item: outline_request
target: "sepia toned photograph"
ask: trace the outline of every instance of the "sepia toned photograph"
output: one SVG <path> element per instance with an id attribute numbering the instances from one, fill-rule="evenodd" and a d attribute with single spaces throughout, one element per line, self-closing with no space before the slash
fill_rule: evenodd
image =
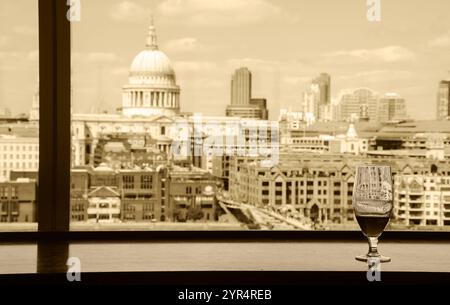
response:
<path id="1" fill-rule="evenodd" d="M 183 287 L 165 293 L 171 302 L 232 303 L 236 301 L 252 303 L 274 302 L 286 296 L 281 290 L 267 288 L 272 284 L 315 285 L 386 283 L 391 284 L 450 283 L 450 29 L 449 0 L 351 0 L 345 1 L 269 0 L 1 0 L 0 5 L 0 285 L 41 283 L 62 285 L 127 283 Z M 206 289 L 208 284 L 224 285 L 237 284 L 258 289 L 214 291 Z M 185 287 L 184 275 L 192 276 L 191 288 Z"/>

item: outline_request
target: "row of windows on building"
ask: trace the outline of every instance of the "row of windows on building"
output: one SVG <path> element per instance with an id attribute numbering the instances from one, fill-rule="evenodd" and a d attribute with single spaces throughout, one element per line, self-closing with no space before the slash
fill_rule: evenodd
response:
<path id="1" fill-rule="evenodd" d="M 9 222 L 15 223 L 18 222 L 18 216 L 13 216 L 9 217 L 5 215 L 1 215 L 0 218 L 0 222 L 6 223 L 6 222 L 10 223 Z M 26 216 L 26 221 L 28 221 L 28 216 Z"/>
<path id="2" fill-rule="evenodd" d="M 33 159 L 38 160 L 39 158 L 38 154 L 16 154 L 18 155 L 10 154 L 0 154 L 0 159 L 5 160 L 31 160 Z"/>
<path id="3" fill-rule="evenodd" d="M 143 175 L 141 176 L 140 177 L 140 188 L 143 189 L 152 189 L 153 177 L 150 175 Z M 123 184 L 123 188 L 126 189 L 134 189 L 135 187 L 135 176 L 131 175 L 124 175 L 122 178 Z"/>
<path id="4" fill-rule="evenodd" d="M 0 201 L 0 211 L 3 213 L 7 213 L 8 211 L 13 214 L 14 213 L 19 213 L 19 203 L 17 202 L 10 202 Z"/>
<path id="5" fill-rule="evenodd" d="M 321 186 L 328 186 L 327 181 L 317 180 L 314 181 L 310 180 L 306 182 L 307 187 L 308 186 L 313 186 L 315 181 L 317 181 L 317 185 L 320 187 Z M 263 187 L 268 186 L 270 182 L 268 181 L 263 181 L 262 184 Z M 297 181 L 297 185 L 302 186 L 304 186 L 305 185 L 304 181 Z M 275 182 L 275 186 L 278 187 L 282 187 L 282 182 Z M 335 182 L 335 186 L 340 186 L 340 182 Z M 284 182 L 288 184 L 290 182 Z"/>
<path id="6" fill-rule="evenodd" d="M 38 166 L 38 162 L 3 162 L 3 168 L 7 168 L 22 169 L 36 169 Z"/>
<path id="7" fill-rule="evenodd" d="M 0 186 L 0 198 L 3 199 L 7 199 L 9 196 L 12 200 L 13 199 L 17 198 L 17 188 L 15 187 Z"/>
<path id="8" fill-rule="evenodd" d="M 99 202 L 101 203 L 91 203 L 87 206 L 90 208 L 97 208 L 101 209 L 114 208 L 119 208 L 119 204 L 115 203 Z M 71 205 L 71 210 L 74 212 L 84 212 L 86 204 L 82 202 L 83 203 L 76 203 L 72 202 Z M 123 206 L 123 210 L 129 212 L 134 212 L 136 211 L 136 207 L 134 204 L 126 203 Z M 154 204 L 150 203 L 152 204 L 144 204 L 142 205 L 143 211 L 154 211 Z"/>
<path id="9" fill-rule="evenodd" d="M 189 187 L 186 187 L 186 189 L 185 193 L 189 195 L 193 194 L 193 188 L 191 186 L 187 186 Z M 202 188 L 200 187 L 196 187 L 195 190 L 195 194 L 199 195 L 202 194 Z"/>
<path id="10" fill-rule="evenodd" d="M 39 146 L 37 145 L 13 145 L 7 146 L 9 145 L 4 145 L 3 147 L 3 151 L 37 151 L 39 150 Z"/>
<path id="11" fill-rule="evenodd" d="M 426 195 L 425 198 L 428 201 L 435 201 L 440 202 L 442 198 L 441 199 L 441 195 Z M 401 200 L 403 200 L 407 198 L 405 194 L 399 194 L 398 197 Z M 424 199 L 420 198 L 420 195 L 415 198 L 415 197 L 411 195 L 410 198 L 412 200 L 418 200 L 418 199 L 422 200 Z M 429 203 L 428 204 L 429 206 Z"/>
<path id="12" fill-rule="evenodd" d="M 102 209 L 115 208 L 120 207 L 115 203 L 92 203 L 87 206 L 90 208 L 98 208 L 99 210 L 95 213 L 90 213 L 86 216 L 90 219 L 94 219 L 105 220 L 111 219 L 110 214 L 102 212 Z M 85 221 L 86 219 L 85 215 L 86 207 L 86 203 L 77 203 L 71 202 L 71 221 Z M 136 220 L 136 206 L 133 204 L 125 203 L 123 206 L 123 218 L 126 220 Z M 142 218 L 144 220 L 151 220 L 155 218 L 154 213 L 154 204 L 142 204 L 143 213 Z M 119 218 L 119 214 L 111 214 L 113 218 Z M 104 216 L 107 215 L 108 217 Z M 162 210 L 163 213 L 163 207 Z"/>
<path id="13" fill-rule="evenodd" d="M 298 195 L 302 195 L 301 196 L 305 194 L 308 195 L 312 195 L 314 194 L 314 190 L 311 189 L 306 191 L 305 193 L 303 189 L 298 190 L 297 188 L 295 192 L 297 196 Z M 327 195 L 327 190 L 322 190 L 318 189 L 316 195 Z M 275 196 L 282 196 L 283 193 L 282 190 L 276 190 L 275 192 Z M 269 190 L 262 190 L 261 194 L 263 195 L 261 196 L 268 196 L 269 194 Z M 287 194 L 290 194 L 292 190 L 288 189 L 286 191 Z M 334 192 L 335 195 L 340 195 L 340 192 Z"/>
<path id="14" fill-rule="evenodd" d="M 329 182 L 325 180 L 308 180 L 306 181 L 302 180 L 300 181 L 276 181 L 274 184 L 275 188 L 274 190 L 275 204 L 282 204 L 282 198 L 286 197 L 287 204 L 292 202 L 292 194 L 295 194 L 295 204 L 305 204 L 313 197 L 321 204 L 328 204 L 328 196 L 331 192 L 335 197 L 333 203 L 336 205 L 341 205 L 342 201 L 341 182 L 339 181 Z M 261 188 L 257 188 L 255 185 L 249 184 L 248 187 L 250 193 L 258 194 L 260 191 L 261 198 L 261 202 L 267 205 L 270 201 L 268 198 L 270 194 L 269 186 L 271 182 L 267 181 L 261 181 Z M 346 182 L 347 186 L 347 204 L 351 206 L 351 199 L 353 186 L 353 182 Z M 330 191 L 327 187 L 331 186 Z M 293 186 L 295 187 L 295 191 L 293 191 Z"/>

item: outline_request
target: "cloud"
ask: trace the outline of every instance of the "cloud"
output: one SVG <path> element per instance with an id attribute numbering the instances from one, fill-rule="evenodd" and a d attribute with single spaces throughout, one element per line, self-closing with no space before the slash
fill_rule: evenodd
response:
<path id="1" fill-rule="evenodd" d="M 199 49 L 198 47 L 198 43 L 196 38 L 188 37 L 184 37 L 186 38 L 174 39 L 176 40 L 171 40 L 166 43 L 165 44 L 163 49 L 168 51 L 169 52 L 191 52 Z"/>
<path id="2" fill-rule="evenodd" d="M 240 67 L 247 67 L 251 70 L 253 69 L 271 71 L 275 69 L 279 69 L 282 65 L 281 61 L 274 60 L 270 60 L 255 58 L 247 57 L 249 58 L 233 58 L 228 60 L 227 62 L 228 66 L 232 69 L 236 69 Z"/>
<path id="3" fill-rule="evenodd" d="M 396 62 L 410 61 L 414 61 L 416 57 L 413 52 L 403 47 L 399 46 L 388 46 L 383 48 L 371 49 L 366 49 L 344 50 L 323 54 L 323 57 L 329 59 L 336 60 L 336 58 L 343 59 L 349 59 L 364 62 L 372 62 L 374 61 L 391 63 Z"/>
<path id="4" fill-rule="evenodd" d="M 73 52 L 71 55 L 73 61 L 76 62 L 98 63 L 110 63 L 115 62 L 118 60 L 118 56 L 114 53 L 108 52 L 89 52 L 85 53 L 79 52 Z"/>
<path id="5" fill-rule="evenodd" d="M 9 42 L 9 37 L 4 35 L 0 35 L 0 47 L 2 47 L 6 46 Z"/>
<path id="6" fill-rule="evenodd" d="M 209 72 L 217 69 L 217 64 L 212 62 L 202 61 L 177 61 L 179 62 L 174 62 L 174 67 L 175 71 L 180 72 Z"/>
<path id="7" fill-rule="evenodd" d="M 34 50 L 32 51 L 0 51 L 0 70 L 5 71 L 28 71 L 25 73 L 30 73 L 30 71 L 35 71 L 38 67 L 38 50 Z"/>
<path id="8" fill-rule="evenodd" d="M 294 76 L 287 76 L 283 78 L 282 77 L 282 82 L 283 82 L 289 85 L 297 86 L 302 83 L 303 83 L 312 82 L 310 81 L 314 78 L 313 77 L 307 76 L 302 77 Z"/>
<path id="9" fill-rule="evenodd" d="M 38 29 L 29 26 L 19 25 L 13 27 L 13 31 L 17 34 L 29 36 L 37 36 L 38 34 Z"/>
<path id="10" fill-rule="evenodd" d="M 441 35 L 429 41 L 428 44 L 429 47 L 449 47 L 450 45 L 450 29 L 448 32 Z"/>
<path id="11" fill-rule="evenodd" d="M 29 52 L 28 51 L 27 58 L 28 60 L 33 61 L 37 61 L 39 58 L 39 52 L 38 50 L 34 50 Z"/>
<path id="12" fill-rule="evenodd" d="M 0 59 L 3 60 L 16 59 L 24 56 L 26 55 L 22 52 L 8 51 L 0 51 Z"/>
<path id="13" fill-rule="evenodd" d="M 119 68 L 115 68 L 112 70 L 112 74 L 115 75 L 127 75 L 129 72 L 129 67 L 117 67 Z"/>
<path id="14" fill-rule="evenodd" d="M 206 88 L 211 89 L 223 89 L 225 85 L 223 81 L 218 79 L 216 79 L 209 77 L 193 77 L 187 82 L 180 82 L 180 85 L 184 88 L 195 88 L 198 90 L 197 88 L 202 88 L 202 89 Z"/>
<path id="15" fill-rule="evenodd" d="M 1 52 L 0 50 L 0 59 L 5 61 L 6 62 L 23 61 L 24 59 L 30 61 L 37 61 L 38 59 L 38 50 L 33 50 L 31 51 L 11 51 Z"/>
<path id="16" fill-rule="evenodd" d="M 371 71 L 366 71 L 348 75 L 342 75 L 335 78 L 338 80 L 345 80 L 343 81 L 353 80 L 356 82 L 360 82 L 361 80 L 372 83 L 382 82 L 386 82 L 400 80 L 406 80 L 410 79 L 414 77 L 414 73 L 410 71 L 402 70 L 375 70 Z"/>
<path id="17" fill-rule="evenodd" d="M 283 73 L 289 72 L 290 76 L 294 72 L 298 71 L 298 69 L 303 68 L 303 64 L 299 61 L 292 60 L 286 61 L 266 59 L 254 58 L 248 57 L 250 58 L 232 58 L 227 61 L 228 68 L 232 70 L 236 69 L 240 67 L 247 67 L 251 70 L 267 72 L 272 73 L 275 71 L 285 72 Z"/>
<path id="18" fill-rule="evenodd" d="M 116 61 L 118 57 L 117 56 L 115 53 L 105 52 L 92 52 L 87 54 L 87 60 L 90 62 L 94 62 L 98 63 L 103 62 L 112 62 Z"/>
<path id="19" fill-rule="evenodd" d="M 125 0 L 113 5 L 110 11 L 110 17 L 118 21 L 141 21 L 147 18 L 148 20 L 150 17 L 150 11 L 147 9 L 139 5 L 132 1 Z"/>
<path id="20" fill-rule="evenodd" d="M 265 0 L 164 0 L 157 8 L 158 16 L 162 16 L 170 18 L 179 18 L 189 24 L 207 26 L 229 26 L 256 23 L 254 22 L 266 21 L 271 18 L 281 18 L 285 13 L 281 8 Z"/>

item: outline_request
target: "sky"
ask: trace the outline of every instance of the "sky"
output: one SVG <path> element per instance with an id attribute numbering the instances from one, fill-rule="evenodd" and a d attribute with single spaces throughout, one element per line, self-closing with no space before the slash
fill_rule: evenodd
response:
<path id="1" fill-rule="evenodd" d="M 253 97 L 267 98 L 271 119 L 277 119 L 280 108 L 300 109 L 302 94 L 312 79 L 323 72 L 331 74 L 331 95 L 336 98 L 341 90 L 368 87 L 380 93 L 396 92 L 406 99 L 408 115 L 416 119 L 434 119 L 438 81 L 450 77 L 450 0 L 381 0 L 381 21 L 368 22 L 366 0 L 329 1 L 325 0 L 91 0 L 81 0 L 80 22 L 72 22 L 72 106 L 74 112 L 114 112 L 121 104 L 121 88 L 128 82 L 128 71 L 134 57 L 145 48 L 145 40 L 151 14 L 154 17 L 159 47 L 172 61 L 181 90 L 181 111 L 202 113 L 206 115 L 223 115 L 230 98 L 230 78 L 234 70 L 242 66 L 249 67 L 253 76 Z M 0 5 L 0 107 L 9 107 L 13 113 L 28 112 L 38 81 L 37 0 L 1 0 Z"/>

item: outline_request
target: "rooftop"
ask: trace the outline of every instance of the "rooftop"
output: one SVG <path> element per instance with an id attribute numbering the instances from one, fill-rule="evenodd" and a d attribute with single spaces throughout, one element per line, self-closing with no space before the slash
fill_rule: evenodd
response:
<path id="1" fill-rule="evenodd" d="M 0 124 L 0 135 L 8 136 L 12 136 L 18 138 L 35 138 L 39 137 L 39 129 L 38 125 L 27 123 L 9 123 L 7 124 Z"/>

